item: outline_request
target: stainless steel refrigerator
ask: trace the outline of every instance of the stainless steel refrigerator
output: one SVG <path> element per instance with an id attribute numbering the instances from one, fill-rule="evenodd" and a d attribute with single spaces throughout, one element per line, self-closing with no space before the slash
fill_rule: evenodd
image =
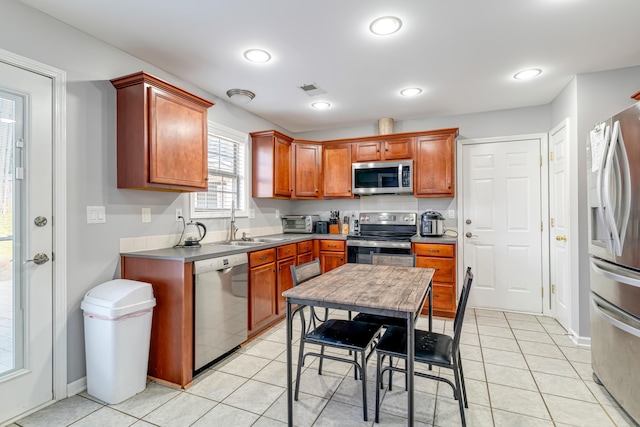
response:
<path id="1" fill-rule="evenodd" d="M 640 102 L 598 125 L 591 133 L 588 146 L 590 283 L 592 367 L 596 381 L 601 383 L 634 420 L 640 421 L 640 160 Z"/>

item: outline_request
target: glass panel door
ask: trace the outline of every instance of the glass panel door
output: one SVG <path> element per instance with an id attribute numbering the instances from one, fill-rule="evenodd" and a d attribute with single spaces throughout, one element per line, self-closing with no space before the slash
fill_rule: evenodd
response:
<path id="1" fill-rule="evenodd" d="M 24 345 L 22 299 L 21 291 L 22 287 L 20 248 L 20 212 L 22 196 L 21 180 L 15 178 L 22 167 L 23 154 L 21 141 L 23 140 L 23 98 L 0 91 L 0 377 L 23 368 L 23 358 Z"/>

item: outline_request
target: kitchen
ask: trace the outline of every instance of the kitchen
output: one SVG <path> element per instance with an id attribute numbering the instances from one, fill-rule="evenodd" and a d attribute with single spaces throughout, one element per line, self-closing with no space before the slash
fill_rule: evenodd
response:
<path id="1" fill-rule="evenodd" d="M 117 189 L 115 164 L 116 154 L 116 93 L 109 81 L 116 77 L 143 70 L 211 99 L 209 94 L 153 65 L 96 40 L 19 2 L 3 1 L 2 7 L 12 19 L 3 26 L 1 48 L 67 71 L 67 103 L 66 212 L 67 268 L 63 300 L 65 331 L 62 345 L 67 361 L 60 368 L 65 373 L 56 388 L 66 395 L 75 394 L 85 374 L 83 329 L 80 302 L 87 291 L 98 284 L 120 275 L 119 256 L 121 240 L 137 249 L 156 245 L 161 236 L 180 234 L 180 223 L 175 220 L 175 211 L 191 212 L 188 197 L 173 194 Z M 458 127 L 461 131 L 461 140 L 493 136 L 545 133 L 567 116 L 572 119 L 572 140 L 581 143 L 595 122 L 629 105 L 629 96 L 637 91 L 638 62 L 634 62 L 622 67 L 596 68 L 567 80 L 548 101 L 517 107 L 484 112 L 395 120 L 396 133 Z M 443 212 L 456 209 L 455 199 L 426 199 L 403 196 L 378 196 L 367 198 L 343 200 L 295 201 L 264 199 L 250 200 L 249 209 L 254 209 L 256 218 L 238 217 L 238 227 L 255 236 L 274 234 L 281 223 L 275 212 L 283 214 L 322 213 L 327 219 L 330 209 L 345 212 L 364 212 L 378 209 L 370 204 L 391 204 L 400 211 L 408 210 L 420 213 L 431 209 Z M 571 327 L 581 337 L 589 337 L 588 290 L 588 271 L 586 241 L 576 246 L 572 299 L 576 307 Z M 212 98 L 217 104 L 208 111 L 210 120 L 247 133 L 275 128 L 274 124 L 221 99 Z M 319 141 L 377 135 L 377 117 L 358 124 L 299 133 L 296 138 Z M 573 154 L 576 167 L 571 176 L 575 207 L 586 204 L 585 153 L 576 148 Z M 226 239 L 228 218 L 203 220 L 213 242 Z M 87 224 L 86 206 L 105 206 L 107 219 L 105 224 Z M 34 40 L 15 37 L 26 28 L 40 29 L 46 35 Z M 575 222 L 580 228 L 577 234 L 586 234 L 586 213 L 575 209 Z M 151 222 L 142 224 L 140 217 L 141 208 L 151 208 Z M 447 226 L 455 228 L 457 219 L 447 219 Z"/>

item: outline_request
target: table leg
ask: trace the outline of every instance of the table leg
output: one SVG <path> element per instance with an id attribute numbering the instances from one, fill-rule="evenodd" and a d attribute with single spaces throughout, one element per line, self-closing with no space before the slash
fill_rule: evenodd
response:
<path id="1" fill-rule="evenodd" d="M 431 282 L 429 292 L 429 299 L 428 318 L 429 332 L 432 332 L 433 311 L 433 282 Z"/>
<path id="2" fill-rule="evenodd" d="M 291 304 L 287 298 L 286 307 L 286 342 L 287 364 L 287 400 L 288 422 L 289 427 L 293 427 L 293 401 L 292 378 L 292 336 L 293 332 L 292 323 Z"/>
<path id="3" fill-rule="evenodd" d="M 415 328 L 414 313 L 408 313 L 407 322 L 407 360 L 406 364 L 407 372 L 408 406 L 408 426 L 411 427 L 414 425 L 414 360 L 415 344 L 414 345 L 415 338 Z"/>

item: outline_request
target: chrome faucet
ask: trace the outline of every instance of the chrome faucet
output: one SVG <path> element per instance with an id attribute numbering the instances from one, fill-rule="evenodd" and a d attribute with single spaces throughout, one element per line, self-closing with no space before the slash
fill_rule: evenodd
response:
<path id="1" fill-rule="evenodd" d="M 232 199 L 230 218 L 230 225 L 229 236 L 228 241 L 234 241 L 236 238 L 236 234 L 238 230 L 238 229 L 235 225 L 235 205 L 233 200 Z"/>

